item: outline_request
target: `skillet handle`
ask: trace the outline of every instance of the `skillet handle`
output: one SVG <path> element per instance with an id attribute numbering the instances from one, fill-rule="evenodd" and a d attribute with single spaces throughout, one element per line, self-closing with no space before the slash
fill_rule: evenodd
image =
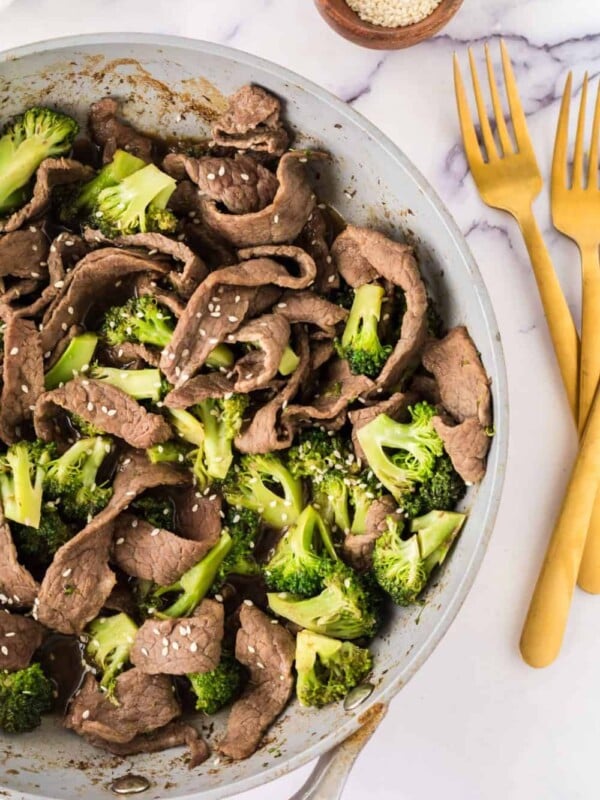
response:
<path id="1" fill-rule="evenodd" d="M 377 703 L 360 716 L 361 727 L 339 745 L 320 757 L 313 771 L 303 786 L 288 800 L 340 800 L 346 782 L 354 763 L 364 746 L 372 736 L 387 711 L 387 706 L 382 703 Z"/>

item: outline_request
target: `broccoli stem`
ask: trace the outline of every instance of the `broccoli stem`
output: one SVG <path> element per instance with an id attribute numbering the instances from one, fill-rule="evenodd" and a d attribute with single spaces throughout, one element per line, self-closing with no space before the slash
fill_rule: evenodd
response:
<path id="1" fill-rule="evenodd" d="M 44 466 L 40 463 L 32 463 L 32 457 L 28 443 L 18 443 L 9 448 L 4 458 L 9 471 L 0 475 L 0 491 L 5 517 L 13 521 L 37 529 L 40 525 L 42 501 L 42 489 L 45 471 Z M 32 482 L 32 472 L 35 477 Z"/>
<path id="2" fill-rule="evenodd" d="M 235 358 L 231 349 L 223 344 L 219 344 L 209 354 L 205 362 L 207 367 L 215 369 L 229 369 L 234 363 Z"/>
<path id="3" fill-rule="evenodd" d="M 170 421 L 173 425 L 179 437 L 199 448 L 203 447 L 205 439 L 204 429 L 202 423 L 188 411 L 181 409 L 172 409 L 168 408 L 167 413 Z"/>
<path id="4" fill-rule="evenodd" d="M 135 370 L 130 370 L 106 367 L 95 364 L 90 371 L 90 377 L 110 385 L 119 389 L 135 399 L 157 402 L 161 399 L 163 385 L 160 370 L 151 368 Z"/>
<path id="5" fill-rule="evenodd" d="M 63 353 L 58 360 L 46 374 L 44 380 L 45 390 L 51 390 L 69 381 L 89 366 L 93 357 L 98 341 L 98 337 L 95 333 L 89 332 L 75 337 L 71 340 Z"/>
<path id="6" fill-rule="evenodd" d="M 278 369 L 279 373 L 283 376 L 288 376 L 294 372 L 300 363 L 300 359 L 289 344 L 285 348 Z"/>
<path id="7" fill-rule="evenodd" d="M 180 591 L 181 595 L 170 607 L 160 612 L 156 612 L 156 616 L 176 618 L 189 616 L 199 604 L 211 587 L 214 582 L 220 566 L 222 562 L 233 546 L 233 540 L 227 531 L 223 531 L 218 542 L 199 563 L 183 574 L 179 581 L 169 587 L 162 588 L 157 592 L 157 596 L 174 591 Z"/>
<path id="8" fill-rule="evenodd" d="M 356 374 L 363 374 L 374 378 L 379 374 L 392 349 L 391 346 L 385 346 L 381 344 L 378 332 L 378 326 L 381 314 L 381 308 L 385 293 L 384 289 L 377 284 L 364 284 L 355 290 L 354 299 L 341 341 L 340 354 L 347 359 L 351 369 Z"/>

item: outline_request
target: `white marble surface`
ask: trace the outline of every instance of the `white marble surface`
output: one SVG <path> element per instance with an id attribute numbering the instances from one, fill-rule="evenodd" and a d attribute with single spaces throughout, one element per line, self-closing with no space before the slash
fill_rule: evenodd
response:
<path id="1" fill-rule="evenodd" d="M 465 64 L 466 47 L 502 34 L 509 43 L 540 164 L 547 176 L 559 95 L 569 67 L 578 83 L 587 68 L 593 76 L 600 72 L 600 2 L 593 0 L 467 0 L 456 18 L 439 37 L 408 52 L 384 53 L 362 50 L 335 36 L 320 19 L 310 0 L 59 0 L 18 0 L 0 15 L 0 49 L 69 33 L 132 30 L 178 34 L 224 43 L 268 58 L 315 80 L 349 102 L 392 137 L 424 173 L 448 205 L 468 239 L 491 294 L 500 325 L 508 365 L 511 413 L 511 447 L 504 496 L 492 542 L 473 590 L 448 634 L 424 667 L 395 700 L 383 724 L 358 761 L 345 791 L 345 799 L 420 800 L 441 796 L 448 800 L 594 800 L 598 798 L 597 763 L 600 734 L 600 635 L 600 599 L 577 592 L 561 659 L 544 672 L 530 670 L 520 659 L 517 646 L 520 629 L 547 538 L 574 455 L 575 438 L 526 254 L 511 220 L 481 205 L 466 167 L 459 142 L 451 79 L 451 54 L 456 49 Z M 574 313 L 578 316 L 578 260 L 573 246 L 550 229 L 546 193 L 537 202 L 537 211 Z M 308 768 L 242 796 L 246 800 L 285 800 L 307 777 Z"/>

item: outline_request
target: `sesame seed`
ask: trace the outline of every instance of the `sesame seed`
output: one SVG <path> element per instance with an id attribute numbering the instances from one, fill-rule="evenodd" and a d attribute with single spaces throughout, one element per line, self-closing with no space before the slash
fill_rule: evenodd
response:
<path id="1" fill-rule="evenodd" d="M 147 657 L 149 655 L 149 651 L 144 647 L 141 648 L 141 653 L 145 656 Z"/>
<path id="2" fill-rule="evenodd" d="M 273 222 L 274 224 L 278 224 L 279 222 L 279 215 L 277 214 L 275 214 L 273 218 Z"/>
<path id="3" fill-rule="evenodd" d="M 29 389 L 27 385 L 23 384 L 22 386 L 21 384 L 21 389 L 23 393 L 27 394 L 29 391 Z"/>
<path id="4" fill-rule="evenodd" d="M 196 642 L 192 642 L 189 648 L 190 652 L 194 653 L 197 651 L 198 647 L 197 643 Z"/>
<path id="5" fill-rule="evenodd" d="M 116 540 L 116 544 L 119 545 L 123 544 L 125 540 L 124 537 L 120 537 Z"/>
<path id="6" fill-rule="evenodd" d="M 258 661 L 256 663 L 257 668 L 264 669 L 265 667 L 263 663 Z"/>
<path id="7" fill-rule="evenodd" d="M 163 657 L 168 655 L 168 647 L 163 647 L 161 651 L 161 653 Z"/>
<path id="8" fill-rule="evenodd" d="M 214 173 L 208 173 L 207 175 L 207 179 L 210 181 L 214 181 L 216 177 Z"/>
<path id="9" fill-rule="evenodd" d="M 69 577 L 72 573 L 72 568 L 66 568 L 62 573 L 62 577 L 66 577 L 65 578 Z"/>
<path id="10" fill-rule="evenodd" d="M 248 599 L 244 599 L 243 603 L 248 606 L 250 607 L 254 605 L 252 601 Z"/>
<path id="11" fill-rule="evenodd" d="M 246 173 L 242 173 L 241 172 L 240 177 L 243 181 L 248 181 L 249 179 L 249 175 Z"/>
<path id="12" fill-rule="evenodd" d="M 178 651 L 179 649 L 179 644 L 175 641 L 171 644 L 173 650 Z"/>
<path id="13" fill-rule="evenodd" d="M 19 348 L 17 347 L 13 347 L 12 349 L 11 347 L 10 354 L 12 356 L 17 355 L 19 352 Z"/>
<path id="14" fill-rule="evenodd" d="M 0 649 L 0 651 L 4 656 L 8 656 L 8 649 L 4 644 Z"/>
<path id="15" fill-rule="evenodd" d="M 87 709 L 82 712 L 82 719 L 85 720 L 89 718 L 90 716 L 90 710 Z"/>
<path id="16" fill-rule="evenodd" d="M 158 528 L 154 528 L 149 535 L 153 537 L 159 534 L 160 533 L 160 529 Z"/>

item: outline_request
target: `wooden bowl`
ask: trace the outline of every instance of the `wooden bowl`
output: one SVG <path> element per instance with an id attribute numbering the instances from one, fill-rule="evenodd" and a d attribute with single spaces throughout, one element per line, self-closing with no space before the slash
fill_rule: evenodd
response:
<path id="1" fill-rule="evenodd" d="M 448 23 L 462 5 L 463 0 L 443 0 L 429 16 L 419 22 L 403 27 L 387 27 L 375 25 L 362 20 L 344 0 L 314 0 L 321 15 L 330 26 L 343 37 L 363 47 L 374 49 L 389 50 L 406 48 L 416 44 L 432 36 Z"/>

